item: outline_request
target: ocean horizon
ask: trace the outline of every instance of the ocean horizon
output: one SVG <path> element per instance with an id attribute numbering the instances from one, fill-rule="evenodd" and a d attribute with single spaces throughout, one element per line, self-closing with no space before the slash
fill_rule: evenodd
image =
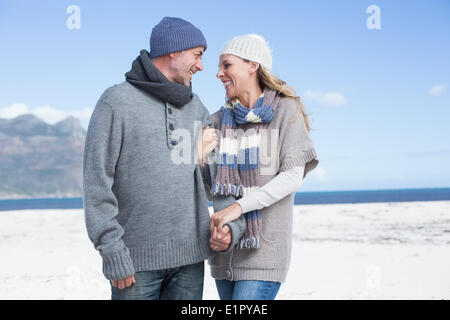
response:
<path id="1" fill-rule="evenodd" d="M 355 203 L 390 202 L 427 201 L 441 201 L 450 200 L 450 188 L 423 188 L 419 189 L 396 189 L 374 190 L 325 191 L 319 191 L 297 192 L 294 199 L 294 205 L 300 205 L 327 204 Z M 81 197 L 76 198 L 40 198 L 18 199 L 6 199 L 0 200 L 0 211 L 39 209 L 83 209 L 83 201 Z"/>

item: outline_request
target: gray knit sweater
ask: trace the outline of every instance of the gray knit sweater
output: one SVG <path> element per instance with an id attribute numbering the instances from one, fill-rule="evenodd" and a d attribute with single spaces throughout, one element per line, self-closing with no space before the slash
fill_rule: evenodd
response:
<path id="1" fill-rule="evenodd" d="M 275 203 L 260 210 L 262 223 L 260 227 L 262 236 L 262 246 L 258 249 L 241 249 L 235 246 L 224 253 L 217 253 L 210 258 L 211 274 L 215 279 L 226 279 L 234 281 L 241 280 L 255 280 L 285 282 L 290 262 L 292 243 L 292 229 L 294 192 Z M 269 142 L 260 144 L 259 156 L 260 180 L 255 184 L 264 186 L 281 172 L 284 172 L 298 166 L 305 166 L 304 177 L 318 165 L 317 156 L 308 132 L 306 129 L 302 115 L 298 113 L 297 103 L 291 98 L 282 98 L 276 109 L 274 117 L 269 125 L 268 130 L 275 133 L 272 138 L 269 132 Z M 245 226 L 243 215 L 231 226 L 233 233 L 233 243 L 237 242 L 234 236 L 241 235 Z M 227 198 L 215 197 L 214 202 L 215 212 L 229 205 L 231 201 Z M 214 113 L 210 118 L 216 128 L 221 128 L 221 111 Z"/>
<path id="2" fill-rule="evenodd" d="M 89 125 L 84 151 L 84 199 L 85 219 L 89 237 L 103 258 L 103 272 L 107 279 L 122 279 L 139 271 L 171 268 L 203 261 L 211 254 L 209 246 L 209 212 L 200 168 L 196 163 L 196 150 L 192 147 L 198 139 L 201 129 L 207 125 L 208 112 L 197 96 L 181 108 L 176 108 L 155 98 L 127 82 L 123 82 L 106 90 L 96 106 Z"/>

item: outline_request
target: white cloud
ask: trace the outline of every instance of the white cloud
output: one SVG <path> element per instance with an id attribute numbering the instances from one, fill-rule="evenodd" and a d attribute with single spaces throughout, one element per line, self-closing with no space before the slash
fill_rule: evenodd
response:
<path id="1" fill-rule="evenodd" d="M 328 106 L 341 106 L 347 104 L 348 102 L 346 98 L 343 94 L 336 92 L 323 92 L 310 90 L 306 90 L 304 93 L 303 98 L 311 100 L 316 101 L 323 105 Z"/>
<path id="2" fill-rule="evenodd" d="M 22 103 L 15 103 L 11 105 L 3 108 L 0 108 L 0 118 L 11 119 L 23 114 L 29 113 L 30 112 L 27 105 Z"/>
<path id="3" fill-rule="evenodd" d="M 438 95 L 442 93 L 445 89 L 445 86 L 443 85 L 434 85 L 428 92 L 429 95 Z"/>
<path id="4" fill-rule="evenodd" d="M 57 109 L 50 106 L 41 106 L 31 110 L 31 113 L 35 115 L 40 118 L 46 122 L 50 124 L 54 124 L 66 118 L 67 116 L 66 112 L 62 110 Z"/>
<path id="5" fill-rule="evenodd" d="M 72 110 L 63 110 L 46 105 L 30 109 L 26 104 L 20 103 L 15 103 L 11 105 L 6 107 L 0 108 L 0 118 L 11 119 L 24 114 L 33 114 L 40 118 L 44 121 L 50 124 L 54 124 L 68 117 L 68 116 L 72 116 L 80 120 L 81 124 L 84 128 L 87 128 L 90 118 L 94 109 L 88 108 Z"/>

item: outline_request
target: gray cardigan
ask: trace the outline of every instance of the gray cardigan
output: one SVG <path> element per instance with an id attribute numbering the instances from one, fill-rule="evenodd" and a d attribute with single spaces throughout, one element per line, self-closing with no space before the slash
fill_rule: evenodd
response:
<path id="1" fill-rule="evenodd" d="M 258 249 L 241 249 L 235 246 L 224 253 L 216 253 L 208 260 L 211 267 L 211 275 L 217 279 L 227 279 L 232 281 L 243 280 L 256 280 L 284 282 L 289 268 L 292 244 L 292 229 L 294 192 L 284 198 L 267 207 L 260 210 L 262 219 L 261 231 L 262 237 L 262 247 Z M 269 125 L 269 138 L 270 143 L 261 143 L 259 154 L 260 180 L 256 184 L 263 186 L 274 178 L 277 174 L 299 166 L 305 165 L 304 177 L 317 166 L 318 162 L 316 153 L 307 130 L 302 116 L 295 101 L 289 98 L 282 98 Z M 243 216 L 231 226 L 233 231 L 233 244 L 237 242 L 236 237 L 242 234 L 244 221 Z M 214 202 L 215 211 L 220 210 L 229 205 L 231 201 L 227 198 L 215 197 Z M 216 128 L 221 129 L 221 111 L 211 115 L 210 119 Z M 270 133 L 275 133 L 272 138 Z M 275 137 L 279 142 L 274 141 Z"/>
<path id="2" fill-rule="evenodd" d="M 211 253 L 209 246 L 209 215 L 201 171 L 198 165 L 195 146 L 203 127 L 207 126 L 209 113 L 195 94 L 189 103 L 179 109 L 164 103 L 128 83 L 124 82 L 106 90 L 98 102 L 91 118 L 85 143 L 83 176 L 85 221 L 89 237 L 103 259 L 103 272 L 107 279 L 122 279 L 139 271 L 164 269 L 191 264 L 205 260 Z"/>

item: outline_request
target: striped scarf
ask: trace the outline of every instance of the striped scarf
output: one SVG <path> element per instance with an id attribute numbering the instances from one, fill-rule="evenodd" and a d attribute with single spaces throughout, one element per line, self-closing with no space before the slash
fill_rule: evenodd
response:
<path id="1" fill-rule="evenodd" d="M 227 102 L 221 109 L 222 115 L 221 136 L 217 174 L 213 188 L 214 195 L 233 196 L 238 199 L 261 186 L 256 184 L 259 173 L 259 146 L 261 138 L 260 129 L 266 128 L 272 119 L 279 100 L 275 91 L 266 88 L 264 92 L 257 101 L 253 109 L 249 109 L 243 106 L 239 101 L 233 102 Z M 256 249 L 261 247 L 261 219 L 259 210 L 243 213 L 246 221 L 246 230 L 240 241 L 240 249 Z"/>

